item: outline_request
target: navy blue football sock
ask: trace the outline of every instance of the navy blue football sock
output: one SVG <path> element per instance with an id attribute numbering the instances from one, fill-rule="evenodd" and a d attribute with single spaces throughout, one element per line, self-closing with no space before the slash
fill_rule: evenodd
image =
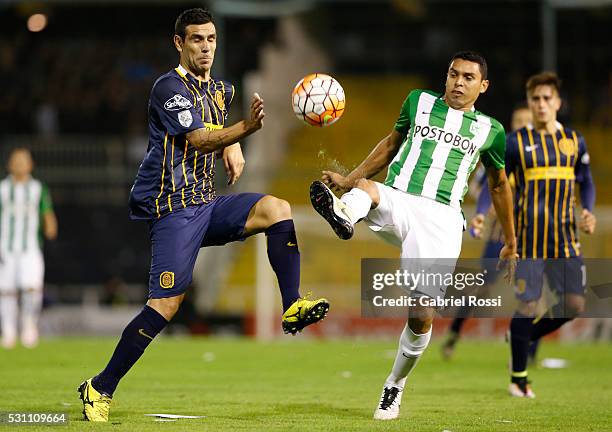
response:
<path id="1" fill-rule="evenodd" d="M 537 341 L 542 337 L 548 334 L 553 332 L 558 329 L 567 322 L 572 320 L 569 318 L 541 318 L 537 323 L 533 325 L 533 328 L 531 336 L 531 341 Z"/>
<path id="2" fill-rule="evenodd" d="M 572 320 L 572 318 L 565 309 L 565 305 L 563 299 L 551 308 L 549 317 L 542 318 L 534 324 L 532 333 L 531 340 L 535 341 L 546 335 L 555 331 L 567 322 Z"/>
<path id="3" fill-rule="evenodd" d="M 461 331 L 463 325 L 466 319 L 465 317 L 461 316 L 455 318 L 452 322 L 450 329 L 450 331 L 456 335 L 458 337 Z"/>
<path id="4" fill-rule="evenodd" d="M 528 355 L 528 359 L 530 362 L 534 362 L 536 360 L 537 352 L 540 340 L 541 339 L 533 340 L 533 330 L 532 332 L 532 340 L 530 344 L 529 345 Z"/>
<path id="5" fill-rule="evenodd" d="M 92 380 L 93 387 L 98 391 L 112 396 L 119 382 L 136 362 L 141 356 L 149 344 L 168 323 L 164 317 L 152 308 L 147 305 L 145 305 L 142 311 L 126 326 L 111 358 L 105 369 Z"/>
<path id="6" fill-rule="evenodd" d="M 518 312 L 516 312 L 513 317 L 510 324 L 511 340 L 510 340 L 512 355 L 512 369 L 513 377 L 520 377 L 519 374 L 526 374 L 529 347 L 533 325 L 533 318 L 528 317 Z"/>
<path id="7" fill-rule="evenodd" d="M 283 311 L 287 310 L 295 300 L 299 298 L 300 268 L 300 255 L 293 220 L 286 220 L 275 223 L 265 231 L 267 238 L 267 250 L 269 261 L 277 277 L 280 288 L 283 306 Z"/>

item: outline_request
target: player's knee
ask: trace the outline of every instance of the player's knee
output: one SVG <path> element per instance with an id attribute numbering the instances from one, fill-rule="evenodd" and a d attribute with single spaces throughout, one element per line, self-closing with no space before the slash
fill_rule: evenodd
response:
<path id="1" fill-rule="evenodd" d="M 354 187 L 364 191 L 371 197 L 373 204 L 374 202 L 374 207 L 378 205 L 379 201 L 379 194 L 378 189 L 376 185 L 373 181 L 365 179 L 366 178 L 362 178 L 357 180 Z"/>
<path id="2" fill-rule="evenodd" d="M 567 318 L 574 318 L 583 313 L 585 308 L 585 303 L 583 298 L 578 298 L 574 299 L 568 300 L 566 304 L 566 308 Z"/>
<path id="3" fill-rule="evenodd" d="M 266 207 L 266 211 L 270 224 L 271 224 L 292 218 L 291 211 L 291 207 L 289 203 L 285 200 L 270 196 Z"/>
<path id="4" fill-rule="evenodd" d="M 160 314 L 169 322 L 177 312 L 183 300 L 183 296 L 175 296 L 173 297 L 164 298 L 156 299 L 150 299 L 147 304 L 154 309 Z"/>
<path id="5" fill-rule="evenodd" d="M 363 190 L 371 194 L 372 191 L 375 186 L 372 181 L 368 180 L 364 178 L 361 178 L 356 181 L 355 186 L 355 187 Z"/>
<path id="6" fill-rule="evenodd" d="M 416 334 L 423 334 L 428 332 L 431 328 L 433 322 L 434 316 L 434 312 L 432 308 L 426 307 L 414 307 L 409 312 L 410 316 L 408 320 L 408 327 Z"/>
<path id="7" fill-rule="evenodd" d="M 537 302 L 535 301 L 528 301 L 524 302 L 520 302 L 518 307 L 517 309 L 520 314 L 527 317 L 535 317 L 537 310 Z"/>

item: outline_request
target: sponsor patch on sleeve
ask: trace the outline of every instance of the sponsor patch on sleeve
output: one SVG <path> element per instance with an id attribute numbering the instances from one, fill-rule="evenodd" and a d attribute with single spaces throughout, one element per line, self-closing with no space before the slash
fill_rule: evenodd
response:
<path id="1" fill-rule="evenodd" d="M 183 96 L 179 94 L 176 94 L 173 96 L 164 103 L 164 109 L 168 111 L 175 111 L 183 109 L 192 108 L 192 103 L 188 99 Z"/>

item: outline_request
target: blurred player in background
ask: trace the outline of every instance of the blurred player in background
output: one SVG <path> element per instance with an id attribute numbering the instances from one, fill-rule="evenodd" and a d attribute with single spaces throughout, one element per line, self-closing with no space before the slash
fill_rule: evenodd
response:
<path id="1" fill-rule="evenodd" d="M 490 216 L 487 237 L 482 256 L 482 268 L 486 270 L 485 285 L 478 293 L 483 296 L 499 277 L 500 272 L 497 268 L 497 259 L 503 246 L 503 233 L 495 215 L 494 209 L 490 205 L 490 201 L 482 202 L 478 201 L 475 218 L 471 219 L 469 233 L 476 238 L 482 239 L 485 214 L 488 210 Z M 451 359 L 456 345 L 459 339 L 463 325 L 474 307 L 467 305 L 460 308 L 450 327 L 446 340 L 442 346 L 442 355 L 444 359 Z M 532 121 L 531 112 L 527 105 L 522 105 L 513 110 L 511 121 L 511 130 L 515 131 L 529 125 Z M 472 196 L 477 199 L 482 189 L 486 187 L 486 170 L 480 166 L 470 182 L 469 192 Z M 530 348 L 530 359 L 534 359 L 537 348 L 537 340 Z M 508 175 L 509 180 L 512 187 L 514 186 L 514 176 Z"/>
<path id="2" fill-rule="evenodd" d="M 263 127 L 264 111 L 263 101 L 256 93 L 251 100 L 249 118 L 224 128 L 235 88 L 231 83 L 211 77 L 210 73 L 215 54 L 217 35 L 212 16 L 204 9 L 185 10 L 176 20 L 174 42 L 180 57 L 179 66 L 159 78 L 154 85 L 149 100 L 149 146 L 130 194 L 131 219 L 148 220 L 152 245 L 152 259 L 149 283 L 149 299 L 143 310 L 127 326 L 106 368 L 96 376 L 82 383 L 79 388 L 85 419 L 91 421 L 108 421 L 111 398 L 120 380 L 138 360 L 148 345 L 166 326 L 178 310 L 191 279 L 196 258 L 200 247 L 221 245 L 263 232 L 267 235 L 269 261 L 278 278 L 283 304 L 282 326 L 285 333 L 295 334 L 306 326 L 323 319 L 329 308 L 326 299 L 308 300 L 299 296 L 300 256 L 290 207 L 287 202 L 269 195 L 246 193 L 224 196 L 216 196 L 213 180 L 215 152 L 221 152 L 230 183 L 235 183 L 240 177 L 245 163 L 239 141 Z"/>
<path id="3" fill-rule="evenodd" d="M 21 294 L 21 342 L 26 347 L 31 348 L 37 345 L 39 336 L 38 323 L 42 305 L 44 276 L 44 259 L 42 249 L 42 235 L 49 240 L 54 240 L 57 236 L 57 222 L 48 188 L 40 181 L 32 177 L 33 163 L 30 151 L 24 148 L 17 148 L 11 152 L 8 163 L 9 176 L 0 182 L 0 311 L 2 330 L 2 347 L 13 348 L 17 342 L 18 326 L 18 295 Z"/>
<path id="4" fill-rule="evenodd" d="M 512 218 L 512 195 L 504 170 L 505 134 L 503 127 L 498 121 L 475 110 L 474 103 L 488 88 L 487 65 L 484 57 L 472 52 L 461 52 L 454 55 L 449 65 L 444 95 L 422 89 L 410 92 L 401 109 L 400 116 L 390 134 L 383 138 L 364 161 L 346 177 L 334 172 L 323 171 L 323 182 L 317 181 L 311 185 L 311 200 L 314 207 L 329 223 L 340 238 L 349 239 L 353 234 L 355 224 L 364 218 L 370 228 L 401 246 L 401 258 L 409 258 L 418 265 L 420 259 L 445 259 L 454 266 L 459 255 L 465 221 L 460 209 L 469 176 L 481 158 L 486 167 L 495 205 L 506 241 L 499 258 L 509 261 L 509 273 L 513 273 L 516 256 L 515 234 Z M 399 347 L 392 370 L 385 382 L 379 404 L 374 414 L 374 419 L 387 420 L 398 418 L 406 379 L 427 347 L 430 339 L 435 308 L 418 302 L 416 306 L 409 307 L 407 324 L 400 337 Z M 446 287 L 418 285 L 411 296 L 437 299 L 444 298 Z M 387 166 L 388 173 L 384 184 L 368 180 Z M 338 199 L 325 184 L 345 193 Z"/>
<path id="5" fill-rule="evenodd" d="M 586 272 L 581 253 L 576 226 L 588 234 L 594 233 L 597 220 L 592 213 L 595 200 L 595 189 L 591 174 L 589 156 L 584 138 L 574 130 L 564 126 L 557 121 L 557 114 L 561 106 L 559 77 L 551 72 L 543 72 L 529 78 L 526 85 L 528 105 L 533 115 L 533 124 L 510 134 L 507 141 L 506 168 L 508 174 L 513 173 L 516 180 L 515 218 L 517 222 L 517 236 L 518 252 L 521 259 L 518 264 L 516 276 L 517 282 L 516 293 L 520 303 L 510 325 L 510 338 L 512 354 L 512 370 L 509 391 L 512 396 L 534 398 L 534 394 L 527 378 L 527 363 L 529 346 L 533 342 L 554 331 L 584 311 Z M 551 310 L 552 317 L 541 317 L 534 320 L 537 303 L 542 294 L 545 274 L 550 287 L 557 294 L 559 301 Z M 576 220 L 574 214 L 574 190 L 576 182 L 579 186 L 582 209 L 580 220 Z"/>

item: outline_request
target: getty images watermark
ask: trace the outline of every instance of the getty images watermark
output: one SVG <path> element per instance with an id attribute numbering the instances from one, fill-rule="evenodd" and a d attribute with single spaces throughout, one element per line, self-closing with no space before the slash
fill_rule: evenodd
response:
<path id="1" fill-rule="evenodd" d="M 515 277 L 510 282 L 504 279 L 506 270 L 503 266 L 499 269 L 498 259 L 463 259 L 459 260 L 441 259 L 362 259 L 361 284 L 362 316 L 367 317 L 405 317 L 407 307 L 422 306 L 435 307 L 442 316 L 477 317 L 512 317 L 519 302 L 537 300 L 540 311 L 554 310 L 558 316 L 565 317 L 564 294 L 580 294 L 585 296 L 586 306 L 583 317 L 612 317 L 612 259 L 528 260 L 519 261 Z"/>

